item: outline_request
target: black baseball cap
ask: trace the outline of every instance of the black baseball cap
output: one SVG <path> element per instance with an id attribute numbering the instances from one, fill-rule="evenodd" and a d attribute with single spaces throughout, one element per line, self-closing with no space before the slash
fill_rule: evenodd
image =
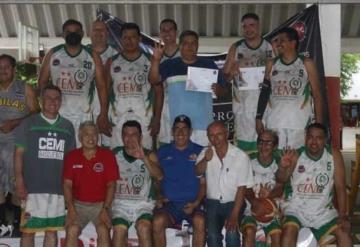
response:
<path id="1" fill-rule="evenodd" d="M 173 124 L 173 128 L 174 128 L 176 124 L 180 122 L 180 123 L 184 123 L 188 126 L 187 127 L 191 129 L 191 121 L 189 117 L 185 115 L 181 114 L 183 115 L 178 115 L 175 119 Z"/>

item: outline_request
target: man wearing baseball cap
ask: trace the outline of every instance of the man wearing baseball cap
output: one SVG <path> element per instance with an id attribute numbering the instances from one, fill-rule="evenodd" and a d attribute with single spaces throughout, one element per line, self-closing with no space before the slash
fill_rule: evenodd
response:
<path id="1" fill-rule="evenodd" d="M 201 208 L 201 205 L 206 192 L 205 181 L 203 177 L 197 177 L 195 173 L 195 165 L 197 158 L 203 147 L 191 141 L 190 137 L 192 133 L 191 120 L 185 115 L 180 115 L 175 118 L 172 129 L 174 140 L 172 143 L 161 146 L 157 153 L 161 167 L 163 171 L 164 177 L 158 188 L 157 208 L 153 220 L 153 234 L 155 246 L 166 246 L 166 239 L 165 232 L 166 228 L 176 227 L 181 224 L 183 220 L 187 221 L 193 226 L 194 232 L 192 246 L 205 246 L 205 220 L 204 213 Z"/>

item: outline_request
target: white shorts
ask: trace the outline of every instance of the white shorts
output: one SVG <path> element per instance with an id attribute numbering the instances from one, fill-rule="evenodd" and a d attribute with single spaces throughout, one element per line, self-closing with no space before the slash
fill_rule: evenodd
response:
<path id="1" fill-rule="evenodd" d="M 93 117 L 91 112 L 87 113 L 81 113 L 80 111 L 78 115 L 67 115 L 66 112 L 62 112 L 64 113 L 60 113 L 60 115 L 70 121 L 73 125 L 75 133 L 76 142 L 76 146 L 77 148 L 81 147 L 81 144 L 78 138 L 79 132 L 79 128 L 81 123 L 85 121 L 89 121 L 89 120 L 93 121 Z"/>
<path id="2" fill-rule="evenodd" d="M 305 130 L 303 129 L 287 129 L 283 128 L 281 129 L 272 129 L 272 130 L 277 132 L 278 133 L 279 141 L 278 149 L 282 149 L 286 147 L 289 147 L 295 149 L 299 148 L 304 145 L 305 141 Z"/>
<path id="3" fill-rule="evenodd" d="M 46 194 L 42 193 L 40 194 L 28 194 L 27 199 L 25 203 L 25 207 L 22 211 L 21 222 L 21 232 L 31 233 L 47 231 L 55 231 L 64 229 L 65 217 L 65 203 L 63 195 L 51 194 Z"/>
<path id="4" fill-rule="evenodd" d="M 140 218 L 146 216 L 152 216 L 154 207 L 155 207 L 155 202 L 151 201 L 150 202 L 144 201 L 139 201 L 133 200 L 135 201 L 116 199 L 113 201 L 112 210 L 112 219 L 113 225 L 117 225 L 121 224 L 130 227 L 131 224 L 135 222 Z"/>

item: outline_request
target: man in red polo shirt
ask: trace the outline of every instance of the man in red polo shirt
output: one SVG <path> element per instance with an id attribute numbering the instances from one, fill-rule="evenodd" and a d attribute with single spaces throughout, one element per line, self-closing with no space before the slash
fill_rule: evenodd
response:
<path id="1" fill-rule="evenodd" d="M 79 137 L 82 147 L 69 152 L 65 159 L 63 175 L 63 183 L 64 195 L 67 208 L 67 215 L 65 224 L 66 234 L 66 246 L 77 246 L 78 237 L 83 229 L 90 221 L 95 225 L 98 236 L 97 242 L 98 246 L 110 246 L 110 238 L 111 218 L 109 214 L 109 209 L 111 206 L 114 195 L 116 180 L 119 180 L 119 173 L 115 157 L 110 150 L 104 149 L 97 146 L 98 140 L 98 130 L 95 124 L 89 120 L 81 124 L 79 130 Z"/>

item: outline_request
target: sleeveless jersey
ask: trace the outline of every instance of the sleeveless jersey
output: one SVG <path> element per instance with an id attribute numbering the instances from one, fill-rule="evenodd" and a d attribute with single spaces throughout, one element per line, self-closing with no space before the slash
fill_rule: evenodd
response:
<path id="1" fill-rule="evenodd" d="M 112 85 L 110 97 L 110 114 L 111 118 L 118 118 L 128 112 L 133 112 L 147 120 L 149 124 L 152 116 L 152 103 L 153 103 L 151 86 L 148 80 L 148 74 L 150 66 L 149 58 L 143 53 L 142 53 L 136 60 L 130 61 L 120 54 L 117 55 L 112 58 L 113 61 L 110 70 L 112 81 Z"/>
<path id="2" fill-rule="evenodd" d="M 306 68 L 303 61 L 303 57 L 297 57 L 292 63 L 286 64 L 279 58 L 275 59 L 272 68 L 270 76 L 271 84 L 271 93 L 269 103 L 269 110 L 266 122 L 267 127 L 271 129 L 274 128 L 303 129 L 311 121 L 312 109 L 312 104 L 311 89 Z"/>
<path id="3" fill-rule="evenodd" d="M 146 166 L 142 160 L 131 157 L 127 155 L 122 147 L 116 147 L 113 151 L 116 156 L 117 163 L 119 167 L 120 176 L 120 180 L 117 181 L 115 194 L 114 201 L 118 200 L 122 201 L 126 200 L 127 201 L 136 203 L 142 201 L 153 201 L 155 198 L 154 192 L 152 184 L 152 179 Z"/>
<path id="4" fill-rule="evenodd" d="M 82 46 L 78 54 L 74 56 L 69 55 L 65 48 L 65 45 L 60 45 L 52 49 L 54 50 L 50 60 L 50 68 L 52 83 L 58 86 L 62 91 L 62 105 L 59 112 L 64 116 L 70 118 L 85 113 L 90 113 L 90 105 L 93 100 L 95 92 L 95 64 L 92 57 L 92 52 L 88 47 Z"/>
<path id="5" fill-rule="evenodd" d="M 266 187 L 270 189 L 273 189 L 276 183 L 276 181 L 275 174 L 278 168 L 278 160 L 275 156 L 270 164 L 263 164 L 259 161 L 258 157 L 258 153 L 256 152 L 257 153 L 252 153 L 250 156 L 250 160 L 253 173 L 254 181 L 254 185 L 252 188 L 254 192 L 256 197 L 258 197 L 260 190 L 261 185 Z M 247 201 L 246 215 L 251 215 L 249 203 Z"/>
<path id="6" fill-rule="evenodd" d="M 172 56 L 169 56 L 164 53 L 163 57 L 161 59 L 161 63 L 169 59 L 171 59 L 182 56 L 180 54 L 179 47 Z"/>
<path id="7" fill-rule="evenodd" d="M 288 199 L 285 203 L 285 215 L 293 215 L 297 217 L 305 227 L 311 227 L 318 228 L 337 216 L 337 212 L 333 206 L 333 188 L 334 182 L 333 178 L 334 174 L 334 161 L 330 148 L 325 148 L 321 157 L 317 160 L 310 158 L 307 154 L 305 148 L 302 148 L 295 168 L 291 180 L 291 188 L 292 190 L 288 196 Z"/>
<path id="8" fill-rule="evenodd" d="M 251 48 L 247 45 L 245 40 L 243 39 L 236 42 L 236 59 L 239 63 L 240 70 L 241 72 L 241 68 L 254 67 L 264 67 L 267 59 L 272 58 L 272 47 L 270 43 L 263 39 L 260 45 L 256 48 Z M 238 90 L 238 86 L 242 83 L 239 77 L 235 78 L 233 104 L 234 112 L 256 112 L 258 99 L 260 90 Z"/>
<path id="9" fill-rule="evenodd" d="M 260 190 L 260 185 L 266 186 L 271 189 L 273 189 L 276 183 L 275 174 L 278 168 L 278 161 L 274 156 L 272 162 L 269 164 L 262 164 L 258 159 L 258 153 L 254 153 L 250 155 L 251 162 L 254 178 L 254 184 L 253 189 L 256 196 L 258 196 L 258 194 Z"/>
<path id="10" fill-rule="evenodd" d="M 26 116 L 28 113 L 28 109 L 26 104 L 25 89 L 25 82 L 17 80 L 14 80 L 9 86 L 8 90 L 0 90 L 0 126 L 7 120 L 19 118 Z M 0 132 L 0 138 L 1 142 L 6 142 L 14 139 L 14 130 L 7 134 Z"/>
<path id="11" fill-rule="evenodd" d="M 172 128 L 169 110 L 168 98 L 168 94 L 164 93 L 164 99 L 162 112 L 161 117 L 161 125 L 159 133 L 159 141 L 163 143 L 170 143 L 172 138 L 171 134 L 171 128 Z M 174 55 L 170 57 L 165 54 L 164 55 L 161 60 L 161 64 L 162 63 L 167 60 L 182 56 L 180 54 L 180 52 L 178 48 Z M 164 92 L 166 92 L 167 90 L 167 83 L 163 83 L 164 88 Z"/>
<path id="12" fill-rule="evenodd" d="M 93 96 L 92 106 L 93 116 L 94 114 L 94 119 L 95 121 L 97 117 L 100 113 L 100 104 L 95 83 L 94 83 L 90 91 Z M 100 57 L 102 61 L 102 64 L 105 65 L 108 59 L 112 57 L 118 53 L 118 51 L 114 48 L 112 46 L 108 45 L 106 49 L 100 54 Z M 91 49 L 91 44 L 90 44 L 86 46 L 90 48 L 88 49 Z"/>

